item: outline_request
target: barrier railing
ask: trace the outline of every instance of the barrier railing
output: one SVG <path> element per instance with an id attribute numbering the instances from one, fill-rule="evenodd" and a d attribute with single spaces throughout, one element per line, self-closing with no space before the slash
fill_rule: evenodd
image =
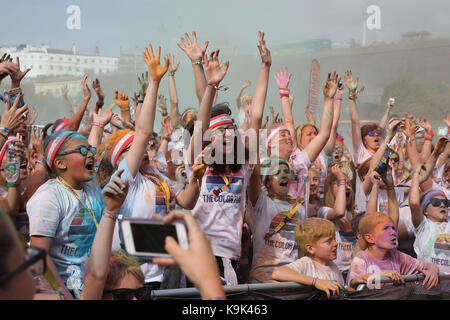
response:
<path id="1" fill-rule="evenodd" d="M 318 290 L 310 286 L 302 285 L 298 283 L 290 282 L 284 282 L 280 283 L 272 283 L 250 284 L 244 284 L 232 286 L 224 286 L 225 295 L 233 295 L 251 293 L 255 293 L 265 291 L 271 291 L 282 290 L 291 291 L 295 290 L 297 292 L 314 294 Z M 177 289 L 168 289 L 151 291 L 151 299 L 165 298 L 182 299 L 200 299 L 201 296 L 199 291 L 195 288 L 181 288 Z M 421 273 L 416 275 L 407 275 L 403 276 L 405 282 L 420 282 L 424 280 L 425 276 Z M 389 283 L 393 281 L 387 277 L 379 277 L 379 283 Z M 450 280 L 450 275 L 439 273 L 439 280 Z M 365 288 L 365 284 L 360 284 L 356 290 L 361 290 Z"/>

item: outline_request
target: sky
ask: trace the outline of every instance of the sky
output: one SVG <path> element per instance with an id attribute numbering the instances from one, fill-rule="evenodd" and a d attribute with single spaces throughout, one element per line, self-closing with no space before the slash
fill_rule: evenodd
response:
<path id="1" fill-rule="evenodd" d="M 392 42 L 400 40 L 400 35 L 409 32 L 427 30 L 435 37 L 450 37 L 450 1 L 446 0 L 425 1 L 413 0 L 317 0 L 313 1 L 293 0 L 231 0 L 217 1 L 195 0 L 187 1 L 175 0 L 17 0 L 12 1 L 0 0 L 2 11 L 0 44 L 15 44 L 28 43 L 36 45 L 47 44 L 52 48 L 70 49 L 75 42 L 80 53 L 94 53 L 95 45 L 99 46 L 101 55 L 117 56 L 122 52 L 140 52 L 147 43 L 158 43 L 169 50 L 179 50 L 176 45 L 182 35 L 186 32 L 196 31 L 200 41 L 209 40 L 212 46 L 226 43 L 231 47 L 237 47 L 242 54 L 256 54 L 255 50 L 257 31 L 262 29 L 266 34 L 266 39 L 273 45 L 303 41 L 320 38 L 329 38 L 335 43 L 346 44 L 352 39 L 361 42 L 364 18 L 363 13 L 369 5 L 378 5 L 381 10 L 381 30 L 367 32 L 367 43 L 378 41 Z M 70 5 L 78 5 L 81 11 L 81 30 L 69 30 L 66 26 L 66 21 L 70 15 L 65 12 Z"/>

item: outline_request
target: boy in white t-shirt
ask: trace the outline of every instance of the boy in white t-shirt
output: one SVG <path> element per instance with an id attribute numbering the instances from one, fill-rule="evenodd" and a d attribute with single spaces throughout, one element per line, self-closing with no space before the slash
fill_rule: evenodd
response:
<path id="1" fill-rule="evenodd" d="M 431 189 L 427 191 L 419 198 L 419 182 L 420 168 L 415 168 L 413 175 L 409 202 L 411 210 L 412 220 L 415 230 L 415 236 L 414 249 L 419 259 L 424 261 L 431 262 L 439 267 L 440 272 L 450 274 L 450 226 L 447 221 L 449 200 L 442 191 L 435 189 Z"/>
<path id="2" fill-rule="evenodd" d="M 274 270 L 272 274 L 272 278 L 279 281 L 297 282 L 304 285 L 309 285 L 313 286 L 319 290 L 326 292 L 328 298 L 338 295 L 340 289 L 343 289 L 344 283 L 342 275 L 334 262 L 337 256 L 337 243 L 335 239 L 335 229 L 333 223 L 327 220 L 313 217 L 305 220 L 299 223 L 295 230 L 295 239 L 301 252 L 305 254 L 305 256 L 285 266 L 280 267 Z"/>

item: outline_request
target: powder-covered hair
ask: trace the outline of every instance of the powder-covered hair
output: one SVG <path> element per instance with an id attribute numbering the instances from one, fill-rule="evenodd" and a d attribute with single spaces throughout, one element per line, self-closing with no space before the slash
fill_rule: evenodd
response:
<path id="1" fill-rule="evenodd" d="M 314 244 L 321 238 L 335 235 L 335 228 L 334 224 L 330 221 L 322 218 L 312 217 L 300 222 L 295 229 L 294 233 L 295 239 L 299 249 L 299 255 L 303 254 L 308 255 L 306 248 L 306 244 Z"/>
<path id="2" fill-rule="evenodd" d="M 137 261 L 134 257 L 128 255 L 125 251 L 122 250 L 112 251 L 109 261 L 109 270 L 106 281 L 105 285 L 105 289 L 110 290 L 118 286 L 123 278 L 129 273 L 136 277 L 136 278 L 140 283 L 144 284 L 145 280 L 144 274 L 143 274 Z"/>
<path id="3" fill-rule="evenodd" d="M 252 102 L 252 98 L 254 97 L 250 96 L 252 95 L 246 94 L 242 96 L 241 99 L 241 104 L 251 104 Z"/>
<path id="4" fill-rule="evenodd" d="M 375 212 L 377 213 L 367 214 L 360 220 L 358 228 L 362 240 L 365 244 L 367 246 L 369 245 L 364 236 L 366 234 L 371 234 L 376 226 L 381 223 L 387 220 L 390 220 L 393 224 L 392 218 L 386 214 L 379 212 Z"/>

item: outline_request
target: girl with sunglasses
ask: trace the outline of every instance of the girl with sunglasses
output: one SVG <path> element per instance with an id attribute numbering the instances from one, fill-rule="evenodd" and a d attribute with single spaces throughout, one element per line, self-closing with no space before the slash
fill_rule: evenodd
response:
<path id="1" fill-rule="evenodd" d="M 85 137 L 73 131 L 61 131 L 46 137 L 44 144 L 46 163 L 54 178 L 41 185 L 28 201 L 27 208 L 30 224 L 31 245 L 45 249 L 47 253 L 47 264 L 57 278 L 62 292 L 69 298 L 73 297 L 79 298 L 83 285 L 83 261 L 88 256 L 104 207 L 100 189 L 95 185 L 89 182 L 94 178 L 94 170 L 96 149 L 90 145 Z"/>
<path id="2" fill-rule="evenodd" d="M 415 166 L 413 173 L 411 191 L 409 197 L 409 205 L 411 209 L 412 220 L 415 230 L 415 236 L 414 249 L 417 255 L 418 259 L 436 264 L 439 268 L 440 272 L 450 273 L 450 250 L 449 246 L 450 238 L 450 225 L 447 221 L 448 209 L 450 205 L 450 201 L 442 191 L 435 189 L 428 190 L 420 196 L 419 187 L 420 183 L 419 179 L 421 170 L 420 166 Z"/>

